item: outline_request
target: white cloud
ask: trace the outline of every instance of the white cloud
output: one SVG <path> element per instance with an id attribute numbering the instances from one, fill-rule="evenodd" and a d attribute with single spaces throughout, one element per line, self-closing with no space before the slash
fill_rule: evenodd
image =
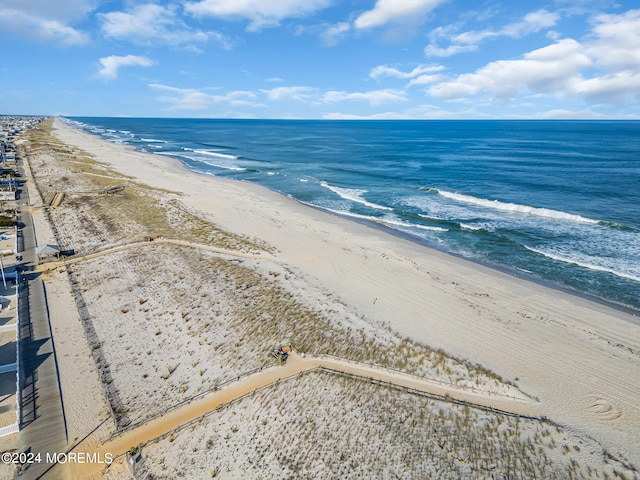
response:
<path id="1" fill-rule="evenodd" d="M 151 84 L 149 85 L 152 89 L 167 92 L 167 94 L 159 97 L 160 101 L 171 104 L 168 110 L 205 110 L 209 108 L 213 102 L 211 95 L 194 89 L 182 89 L 156 84 Z"/>
<path id="2" fill-rule="evenodd" d="M 409 19 L 415 20 L 421 18 L 446 0 L 377 0 L 373 9 L 363 13 L 355 20 L 354 25 L 356 29 L 367 29 L 382 26 L 386 24 Z"/>
<path id="3" fill-rule="evenodd" d="M 64 45 L 79 45 L 86 44 L 89 40 L 88 34 L 69 25 L 74 21 L 78 20 L 94 9 L 95 1 L 89 0 L 70 0 L 59 5 L 48 0 L 3 0 L 0 6 L 0 29 L 10 32 L 16 35 L 38 41 L 58 43 Z"/>
<path id="4" fill-rule="evenodd" d="M 622 104 L 634 101 L 640 97 L 640 72 L 622 71 L 576 82 L 572 87 L 575 93 L 596 102 L 611 104 Z"/>
<path id="5" fill-rule="evenodd" d="M 186 2 L 185 10 L 197 16 L 210 16 L 228 19 L 244 19 L 250 22 L 247 30 L 256 31 L 266 27 L 277 26 L 283 19 L 304 17 L 329 6 L 333 0 L 202 0 L 194 2 Z"/>
<path id="6" fill-rule="evenodd" d="M 401 79 L 409 79 L 424 74 L 441 71 L 445 68 L 440 65 L 419 65 L 409 72 L 404 72 L 396 68 L 385 65 L 379 65 L 372 69 L 369 76 L 374 79 L 385 76 L 393 77 Z"/>
<path id="7" fill-rule="evenodd" d="M 549 12 L 543 9 L 526 14 L 522 21 L 507 25 L 497 32 L 498 34 L 513 38 L 518 38 L 523 37 L 529 34 L 538 32 L 547 28 L 554 26 L 560 18 L 560 15 L 556 12 Z"/>
<path id="8" fill-rule="evenodd" d="M 455 34 L 451 32 L 458 27 L 439 27 L 430 32 L 431 43 L 425 47 L 425 55 L 429 56 L 446 57 L 457 54 L 477 50 L 480 43 L 487 39 L 501 37 L 520 38 L 547 28 L 554 26 L 560 18 L 559 14 L 542 9 L 526 15 L 521 21 L 508 24 L 497 30 L 487 29 L 479 31 L 469 31 Z M 443 48 L 437 44 L 443 39 L 451 44 Z"/>
<path id="9" fill-rule="evenodd" d="M 426 46 L 424 52 L 427 57 L 433 56 L 438 57 L 447 57 L 458 54 L 468 52 L 475 51 L 479 48 L 477 45 L 450 45 L 445 48 L 432 44 Z"/>
<path id="10" fill-rule="evenodd" d="M 56 21 L 48 20 L 33 24 L 34 29 L 34 37 L 39 37 L 39 39 L 49 41 L 58 41 L 64 45 L 83 45 L 89 42 L 89 35 L 86 33 L 68 26 L 64 25 Z"/>
<path id="11" fill-rule="evenodd" d="M 436 83 L 444 79 L 446 77 L 441 74 L 435 74 L 431 75 L 421 75 L 413 79 L 407 84 L 407 88 L 414 86 L 420 86 L 432 84 Z"/>
<path id="12" fill-rule="evenodd" d="M 228 103 L 229 105 L 236 106 L 266 107 L 265 105 L 254 101 L 257 97 L 255 93 L 248 91 L 233 91 L 223 95 L 214 95 L 213 100 L 217 103 Z"/>
<path id="13" fill-rule="evenodd" d="M 556 109 L 539 113 L 534 116 L 534 118 L 543 119 L 571 120 L 602 119 L 606 119 L 611 117 L 600 113 L 594 112 L 589 109 L 578 111 L 573 111 L 565 109 Z"/>
<path id="14" fill-rule="evenodd" d="M 364 115 L 348 114 L 337 112 L 325 114 L 321 117 L 326 120 L 398 120 L 411 118 L 405 115 L 394 112 L 388 112 L 380 113 L 369 115 Z"/>
<path id="15" fill-rule="evenodd" d="M 341 22 L 337 24 L 332 25 L 325 29 L 325 31 L 320 34 L 320 38 L 325 45 L 330 46 L 335 46 L 339 41 L 351 29 L 350 24 L 346 22 Z"/>
<path id="16" fill-rule="evenodd" d="M 494 99 L 508 99 L 523 91 L 558 95 L 570 90 L 573 85 L 581 80 L 580 71 L 591 66 L 592 62 L 584 53 L 581 45 L 573 39 L 563 39 L 556 43 L 528 53 L 519 60 L 501 60 L 490 63 L 471 74 L 463 74 L 454 79 L 433 86 L 427 91 L 433 96 L 450 100 L 465 100 L 469 97 L 482 93 L 487 93 Z"/>
<path id="17" fill-rule="evenodd" d="M 373 106 L 377 106 L 386 103 L 392 103 L 406 101 L 407 97 L 405 92 L 401 90 L 391 89 L 382 89 L 366 92 L 354 92 L 350 93 L 341 91 L 329 91 L 324 94 L 323 101 L 329 103 L 333 103 L 348 100 L 364 101 L 369 103 Z"/>
<path id="18" fill-rule="evenodd" d="M 143 56 L 136 56 L 132 55 L 122 56 L 111 55 L 100 59 L 100 64 L 104 67 L 97 73 L 106 78 L 116 78 L 118 75 L 118 71 L 121 67 L 130 66 L 136 66 L 149 67 L 154 65 L 154 62 L 148 58 Z"/>
<path id="19" fill-rule="evenodd" d="M 315 93 L 317 89 L 307 86 L 294 86 L 290 87 L 277 87 L 272 89 L 268 89 L 259 90 L 266 95 L 269 100 L 277 100 L 290 99 L 300 101 L 311 100 L 316 97 Z"/>
<path id="20" fill-rule="evenodd" d="M 368 115 L 350 114 L 339 112 L 334 112 L 322 115 L 322 118 L 333 120 L 390 120 L 413 119 L 424 119 L 481 118 L 488 118 L 488 115 L 480 114 L 473 110 L 451 111 L 445 110 L 433 105 L 418 105 L 401 112 L 385 112 Z"/>
<path id="21" fill-rule="evenodd" d="M 593 29 L 582 44 L 570 38 L 558 40 L 552 44 L 525 54 L 518 60 L 500 60 L 491 62 L 472 73 L 466 73 L 434 84 L 426 91 L 432 96 L 452 101 L 469 101 L 473 98 L 485 96 L 492 100 L 511 100 L 522 94 L 581 100 L 602 105 L 625 105 L 637 103 L 640 98 L 640 10 L 631 10 L 619 15 L 599 15 L 593 18 Z M 540 15 L 529 18 L 534 25 L 549 25 L 554 19 Z M 563 111 L 558 109 L 557 115 L 561 116 Z"/>
<path id="22" fill-rule="evenodd" d="M 138 5 L 127 11 L 110 12 L 98 15 L 102 22 L 102 31 L 106 37 L 118 40 L 126 40 L 141 44 L 149 44 L 156 43 L 172 45 L 180 45 L 195 42 L 204 42 L 213 39 L 221 43 L 228 50 L 231 44 L 221 34 L 214 32 L 205 32 L 190 28 L 180 20 L 176 5 L 166 7 L 159 5 L 147 3 Z"/>
<path id="23" fill-rule="evenodd" d="M 584 43 L 584 50 L 593 60 L 598 72 L 589 79 L 581 79 L 572 85 L 573 92 L 592 101 L 608 104 L 622 104 L 636 102 L 640 99 L 640 10 L 630 10 L 622 14 L 616 15 L 598 15 L 593 20 L 594 25 L 590 39 Z"/>
<path id="24" fill-rule="evenodd" d="M 327 91 L 323 93 L 317 88 L 306 86 L 294 86 L 290 87 L 278 87 L 271 89 L 263 89 L 259 91 L 266 95 L 268 100 L 274 101 L 291 100 L 310 103 L 316 106 L 329 103 L 334 103 L 346 101 L 361 101 L 369 103 L 373 106 L 377 106 L 386 103 L 393 103 L 407 100 L 406 92 L 402 90 L 392 89 L 383 89 L 364 92 Z"/>
<path id="25" fill-rule="evenodd" d="M 614 71 L 640 68 L 640 10 L 631 10 L 621 15 L 600 15 L 595 18 L 595 25 L 593 32 L 596 39 L 588 43 L 587 47 L 591 55 L 602 65 Z"/>
<path id="26" fill-rule="evenodd" d="M 265 105 L 253 101 L 258 97 L 255 93 L 247 91 L 233 91 L 223 95 L 211 94 L 199 89 L 181 88 L 160 84 L 148 84 L 151 89 L 165 93 L 158 99 L 163 102 L 170 104 L 168 110 L 187 110 L 191 111 L 200 110 L 207 110 L 215 104 L 226 104 L 232 106 L 237 106 L 264 107 Z M 235 112 L 228 112 L 232 116 L 243 116 Z"/>
<path id="27" fill-rule="evenodd" d="M 54 2 L 50 0 L 2 0 L 2 4 L 3 8 L 11 8 L 35 15 L 36 14 L 44 18 L 49 18 L 61 21 L 71 21 L 80 19 L 97 7 L 101 0 L 66 0 L 63 2 Z"/>

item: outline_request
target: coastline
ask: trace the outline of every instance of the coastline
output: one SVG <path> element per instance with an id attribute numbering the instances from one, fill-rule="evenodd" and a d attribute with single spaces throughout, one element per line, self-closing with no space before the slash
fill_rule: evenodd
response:
<path id="1" fill-rule="evenodd" d="M 474 263 L 482 267 L 506 274 L 518 279 L 529 282 L 589 301 L 595 304 L 599 304 L 609 309 L 617 310 L 628 315 L 627 320 L 640 326 L 640 309 L 575 289 L 541 277 L 527 271 L 499 264 L 478 258 L 464 255 L 448 250 L 425 240 L 419 240 L 414 236 L 368 220 L 355 218 L 322 209 L 313 205 L 298 201 L 303 206 L 356 223 L 363 225 L 381 232 L 442 253 L 466 262 Z M 275 192 L 288 198 L 286 194 Z"/>
<path id="2" fill-rule="evenodd" d="M 623 453 L 633 461 L 640 459 L 640 447 L 633 443 L 640 425 L 640 395 L 635 391 L 640 374 L 640 331 L 636 318 L 629 313 L 539 284 L 390 234 L 385 231 L 306 206 L 292 199 L 257 185 L 193 173 L 175 159 L 143 153 L 76 130 L 55 120 L 53 135 L 68 144 L 78 146 L 119 172 L 151 186 L 173 192 L 185 204 L 229 231 L 261 239 L 275 247 L 277 261 L 294 269 L 318 290 L 329 291 L 372 324 L 391 328 L 400 334 L 488 367 L 510 380 L 517 378 L 524 391 L 538 397 L 555 421 L 598 439 L 609 448 Z"/>
<path id="3" fill-rule="evenodd" d="M 111 128 L 105 130 L 98 127 L 94 130 L 90 123 L 76 122 L 72 119 L 61 119 L 68 125 L 108 141 L 133 147 L 137 151 L 179 160 L 180 166 L 199 175 L 210 176 L 225 180 L 234 179 L 238 181 L 263 186 L 273 192 L 294 200 L 305 206 L 342 218 L 355 223 L 359 223 L 420 245 L 429 247 L 456 257 L 487 267 L 570 294 L 576 295 L 591 301 L 597 302 L 635 316 L 640 316 L 640 308 L 633 294 L 633 285 L 620 285 L 614 289 L 598 288 L 592 289 L 587 285 L 591 283 L 598 284 L 605 281 L 598 276 L 602 274 L 596 261 L 592 266 L 587 260 L 578 260 L 574 263 L 570 259 L 564 258 L 555 259 L 559 264 L 555 267 L 560 271 L 565 271 L 564 275 L 569 279 L 574 278 L 571 274 L 575 268 L 584 268 L 585 272 L 579 271 L 575 272 L 575 278 L 580 278 L 588 270 L 594 272 L 592 277 L 584 282 L 570 280 L 563 282 L 563 276 L 546 266 L 540 271 L 531 265 L 532 259 L 526 257 L 520 258 L 514 252 L 509 253 L 513 246 L 500 250 L 500 260 L 486 252 L 487 248 L 477 250 L 472 247 L 460 248 L 465 243 L 448 236 L 430 238 L 403 231 L 395 226 L 400 224 L 372 214 L 360 213 L 351 213 L 350 209 L 344 210 L 340 207 L 330 208 L 325 202 L 331 200 L 314 193 L 304 194 L 293 186 L 286 183 L 264 180 L 274 178 L 287 177 L 296 178 L 307 185 L 308 180 L 305 173 L 309 173 L 312 183 L 318 182 L 325 188 L 317 188 L 323 191 L 331 190 L 330 194 L 338 198 L 351 199 L 351 195 L 358 197 L 361 193 L 353 194 L 348 189 L 344 191 L 340 180 L 336 179 L 331 180 L 336 186 L 328 185 L 318 171 L 313 170 L 313 166 L 317 163 L 324 165 L 329 169 L 335 168 L 330 159 L 325 159 L 326 163 L 318 162 L 312 162 L 312 171 L 296 171 L 296 164 L 292 165 L 292 169 L 282 168 L 287 163 L 273 166 L 274 171 L 268 172 L 268 176 L 255 176 L 233 175 L 229 177 L 224 171 L 219 174 L 200 165 L 208 163 L 208 157 L 220 155 L 214 151 L 200 150 L 198 146 L 203 147 L 206 143 L 199 145 L 197 141 L 193 144 L 187 143 L 176 148 L 159 148 L 157 143 L 145 143 L 145 140 L 166 143 L 166 139 L 161 141 L 139 137 L 126 130 L 127 126 L 116 123 L 104 123 Z M 603 212 L 597 213 L 583 213 L 590 218 L 574 214 L 564 212 L 562 206 L 555 205 L 553 210 L 528 206 L 526 199 L 511 199 L 507 202 L 494 200 L 502 205 L 497 209 L 509 211 L 512 207 L 514 212 L 527 213 L 524 218 L 538 218 L 538 215 L 575 222 L 580 226 L 582 221 L 599 225 L 618 226 L 624 230 L 628 228 L 616 223 L 596 219 L 607 218 Z M 225 154 L 230 158 L 235 157 L 229 153 L 239 149 L 235 154 L 239 163 L 234 167 L 221 166 L 214 163 L 212 165 L 221 169 L 254 171 L 251 165 L 247 166 L 241 162 L 252 159 L 255 155 L 243 150 L 242 130 L 239 130 L 237 144 L 229 137 L 228 142 L 229 155 Z M 485 206 L 495 201 L 485 199 L 481 193 L 475 192 L 475 196 L 461 195 L 446 190 L 458 191 L 452 187 L 441 187 L 445 190 L 441 195 L 445 198 L 453 198 L 466 205 L 466 202 Z M 467 226 L 462 227 L 464 220 L 458 219 L 454 212 L 453 217 L 443 217 L 443 221 L 453 222 L 453 225 L 442 225 L 444 231 L 452 231 L 483 228 L 477 227 L 472 228 Z M 171 133 L 167 129 L 169 144 L 182 145 L 180 139 L 172 137 Z M 420 190 L 438 193 L 438 189 L 434 187 L 416 187 Z M 386 206 L 371 204 L 383 210 L 387 210 L 392 203 L 381 202 Z M 184 153 L 193 151 L 207 158 L 193 157 Z M 531 251 L 527 244 L 521 244 L 514 240 L 521 249 Z M 542 263 L 549 259 L 546 254 L 534 248 L 535 254 L 546 256 Z M 608 273 L 625 278 L 624 274 L 612 270 Z M 561 240 L 557 247 L 563 249 L 568 246 Z M 267 158 L 269 158 L 267 145 L 262 147 Z M 407 214 L 400 206 L 400 218 Z M 634 266 L 633 259 L 629 257 L 627 265 Z M 538 245 L 530 237 L 527 241 L 533 245 Z M 354 205 L 360 205 L 361 199 L 356 198 Z M 489 198 L 499 198 L 494 191 L 493 197 L 488 192 Z M 398 194 L 403 200 L 408 193 Z M 155 124 L 151 121 L 149 127 L 153 130 Z M 362 188 L 368 189 L 372 187 L 363 184 Z M 468 242 L 479 242 L 482 240 L 468 240 Z M 531 235 L 536 237 L 543 234 L 537 233 Z M 577 248 L 580 252 L 584 253 L 585 249 Z M 453 178 L 457 177 L 457 173 L 452 173 Z M 486 226 L 490 231 L 495 227 Z M 131 127 L 135 131 L 135 121 Z M 572 211 L 569 207 L 568 211 L 576 212 L 575 207 Z M 246 130 L 251 131 L 249 123 Z M 424 206 L 427 210 L 434 207 Z M 544 228 L 550 228 L 554 225 L 548 225 Z M 403 219 L 410 224 L 411 220 Z M 179 124 L 177 128 L 185 128 Z M 603 253 L 607 248 L 603 245 Z M 443 208 L 439 203 L 437 208 Z M 352 185 L 348 181 L 345 185 Z M 499 238 L 493 241 L 500 242 Z M 633 244 L 630 238 L 628 243 Z M 211 134 L 216 134 L 212 129 Z M 387 177 L 387 182 L 392 180 Z M 628 292 L 627 294 L 621 293 L 616 292 Z M 487 220 L 491 226 L 491 220 Z M 535 248 L 543 248 L 539 245 Z M 635 278 L 630 275 L 629 279 Z M 165 128 L 171 126 L 167 124 Z M 263 171 L 259 169 L 255 172 Z"/>

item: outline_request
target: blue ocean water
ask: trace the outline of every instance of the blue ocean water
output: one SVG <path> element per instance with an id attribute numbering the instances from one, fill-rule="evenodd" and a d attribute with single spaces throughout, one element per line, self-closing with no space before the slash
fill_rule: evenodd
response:
<path id="1" fill-rule="evenodd" d="M 640 310 L 640 122 L 626 121 L 319 121 L 107 118 L 68 118 L 69 123 L 88 132 L 150 152 L 175 157 L 198 173 L 254 182 L 290 196 L 303 203 L 393 231 L 419 242 L 462 256 Z"/>

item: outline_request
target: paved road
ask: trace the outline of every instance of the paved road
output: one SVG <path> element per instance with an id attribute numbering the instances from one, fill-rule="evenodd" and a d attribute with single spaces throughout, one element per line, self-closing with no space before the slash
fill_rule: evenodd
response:
<path id="1" fill-rule="evenodd" d="M 47 453 L 52 454 L 65 451 L 67 447 L 67 432 L 55 353 L 55 347 L 50 327 L 45 288 L 40 273 L 35 271 L 37 261 L 34 250 L 36 242 L 31 215 L 25 208 L 20 214 L 22 227 L 19 245 L 23 259 L 24 275 L 29 282 L 25 285 L 20 282 L 19 291 L 20 313 L 21 318 L 19 329 L 21 365 L 20 383 L 21 387 L 21 432 L 20 436 L 21 450 L 41 454 L 42 463 L 29 466 L 19 478 L 31 479 L 46 478 L 68 478 L 64 469 L 46 473 L 50 466 L 44 462 Z M 29 194 L 24 184 L 18 190 L 20 203 L 29 202 Z M 19 168 L 22 181 L 26 178 L 24 168 Z"/>

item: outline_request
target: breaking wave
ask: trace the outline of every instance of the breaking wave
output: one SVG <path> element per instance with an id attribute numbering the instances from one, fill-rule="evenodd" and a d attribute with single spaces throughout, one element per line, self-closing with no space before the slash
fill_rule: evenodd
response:
<path id="1" fill-rule="evenodd" d="M 435 189 L 429 189 L 444 197 L 456 201 L 476 205 L 483 207 L 502 211 L 532 215 L 543 217 L 576 222 L 594 224 L 600 223 L 599 221 L 578 215 L 550 209 L 504 202 L 480 198 L 462 194 Z"/>
<path id="2" fill-rule="evenodd" d="M 392 225 L 398 227 L 408 228 L 412 228 L 429 231 L 440 232 L 446 232 L 450 230 L 440 227 L 430 226 L 418 224 L 414 224 L 395 220 L 382 219 L 380 221 L 387 225 Z"/>
<path id="3" fill-rule="evenodd" d="M 528 250 L 554 260 L 576 265 L 583 268 L 591 270 L 604 272 L 635 281 L 640 283 L 640 276 L 635 275 L 632 273 L 622 272 L 612 267 L 600 265 L 598 265 L 584 261 L 582 258 L 578 259 L 541 250 L 524 245 L 524 247 Z"/>
<path id="4" fill-rule="evenodd" d="M 227 159 L 236 160 L 238 159 L 238 157 L 233 155 L 225 154 L 208 150 L 194 149 L 186 147 L 183 147 L 184 150 L 204 155 Z"/>
<path id="5" fill-rule="evenodd" d="M 155 154 L 173 157 L 179 157 L 188 159 L 194 162 L 197 162 L 201 164 L 205 164 L 214 167 L 222 169 L 234 171 L 247 171 L 247 168 L 231 165 L 227 165 L 204 160 L 200 156 L 200 158 L 184 154 L 185 153 L 177 152 L 166 151 L 164 152 L 154 152 Z"/>
<path id="6" fill-rule="evenodd" d="M 361 196 L 368 191 L 367 190 L 353 189 L 342 188 L 333 186 L 325 182 L 321 182 L 321 186 L 330 190 L 342 198 L 346 200 L 352 201 L 375 209 L 388 211 L 392 211 L 393 209 L 389 207 L 373 203 L 366 200 Z"/>
<path id="7" fill-rule="evenodd" d="M 444 228 L 408 223 L 397 220 L 366 215 L 356 213 L 327 207 L 319 206 L 315 204 L 301 201 L 300 203 L 324 210 L 339 215 L 364 220 L 391 228 L 397 230 L 397 227 L 422 230 L 436 232 L 447 232 L 448 230 Z"/>

